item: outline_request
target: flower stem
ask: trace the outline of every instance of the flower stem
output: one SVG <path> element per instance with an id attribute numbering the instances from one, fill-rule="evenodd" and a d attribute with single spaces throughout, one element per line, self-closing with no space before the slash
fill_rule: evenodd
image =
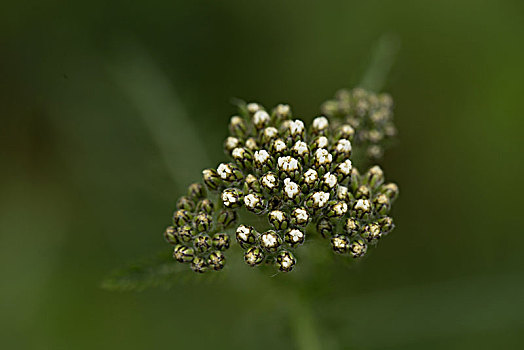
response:
<path id="1" fill-rule="evenodd" d="M 321 349 L 320 341 L 312 310 L 308 299 L 295 293 L 291 306 L 290 321 L 296 344 L 298 349 L 303 350 L 316 350 Z"/>

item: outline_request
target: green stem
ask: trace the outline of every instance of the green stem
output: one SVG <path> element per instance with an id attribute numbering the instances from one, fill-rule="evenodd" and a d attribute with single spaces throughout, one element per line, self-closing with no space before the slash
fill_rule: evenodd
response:
<path id="1" fill-rule="evenodd" d="M 291 308 L 290 321 L 298 350 L 316 350 L 321 349 L 320 341 L 312 310 L 311 305 L 307 299 L 296 294 L 295 294 L 291 303 Z"/>

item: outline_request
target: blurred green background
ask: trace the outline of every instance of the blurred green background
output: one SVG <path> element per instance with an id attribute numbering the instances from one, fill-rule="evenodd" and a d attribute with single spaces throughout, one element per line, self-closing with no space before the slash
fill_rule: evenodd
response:
<path id="1" fill-rule="evenodd" d="M 316 341 L 322 349 L 515 349 L 524 347 L 524 296 L 522 206 L 524 59 L 524 1 L 475 1 L 164 1 L 130 2 L 38 0 L 0 3 L 0 277 L 0 337 L 3 349 L 105 349 L 214 348 L 219 349 L 314 348 Z M 324 290 L 310 304 L 310 313 L 297 312 L 281 289 L 271 288 L 266 276 L 247 269 L 239 278 L 177 285 L 171 290 L 153 289 L 138 293 L 107 292 L 98 286 L 111 269 L 166 248 L 160 233 L 168 223 L 177 198 L 205 167 L 216 165 L 223 157 L 221 146 L 229 116 L 236 112 L 229 99 L 237 97 L 271 106 L 283 101 L 291 104 L 296 114 L 310 121 L 337 89 L 359 83 L 378 40 L 386 32 L 397 36 L 402 43 L 384 90 L 393 94 L 400 142 L 387 152 L 383 164 L 388 179 L 398 182 L 402 193 L 393 210 L 398 229 L 354 269 L 335 269 L 324 287 L 306 283 L 304 288 Z M 318 338 L 297 333 L 303 323 L 314 329 Z"/>

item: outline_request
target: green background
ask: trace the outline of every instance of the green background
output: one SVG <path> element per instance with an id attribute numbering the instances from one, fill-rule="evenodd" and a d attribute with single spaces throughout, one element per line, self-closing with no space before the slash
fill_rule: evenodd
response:
<path id="1" fill-rule="evenodd" d="M 3 349 L 148 349 L 173 348 L 260 349 L 265 348 L 382 349 L 516 349 L 524 346 L 524 295 L 522 210 L 524 66 L 524 3 L 520 1 L 197 1 L 47 1 L 9 1 L 0 3 L 0 337 Z M 384 34 L 396 35 L 402 44 L 384 88 L 396 99 L 395 116 L 400 135 L 398 144 L 387 152 L 383 164 L 387 178 L 400 184 L 401 194 L 392 211 L 398 227 L 370 256 L 352 269 L 335 268 L 327 279 L 303 284 L 304 294 L 313 295 L 308 311 L 292 305 L 302 302 L 286 296 L 286 283 L 292 291 L 295 278 L 276 277 L 284 288 L 275 288 L 264 274 L 244 268 L 235 278 L 199 283 L 178 283 L 171 290 L 153 289 L 138 293 L 107 292 L 98 286 L 111 269 L 168 248 L 160 234 L 169 221 L 176 199 L 204 168 L 216 165 L 224 158 L 221 147 L 229 117 L 235 111 L 229 99 L 237 97 L 271 106 L 283 101 L 291 104 L 296 114 L 308 120 L 318 114 L 320 104 L 338 89 L 358 83 L 370 61 L 374 47 Z"/>

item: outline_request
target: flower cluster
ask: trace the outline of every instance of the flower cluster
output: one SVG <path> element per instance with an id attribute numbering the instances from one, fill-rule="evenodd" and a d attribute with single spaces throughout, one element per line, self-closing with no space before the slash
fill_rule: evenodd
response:
<path id="1" fill-rule="evenodd" d="M 224 232 L 236 219 L 236 212 L 226 209 L 217 210 L 215 203 L 210 199 L 206 197 L 206 190 L 202 184 L 195 183 L 189 186 L 187 196 L 180 197 L 177 203 L 177 209 L 173 215 L 173 225 L 166 228 L 164 232 L 164 237 L 167 242 L 174 245 L 173 257 L 178 261 L 184 263 L 191 263 L 191 268 L 197 272 L 204 272 L 209 269 L 220 270 L 224 267 L 225 259 L 223 252 L 230 247 L 230 236 Z"/>
<path id="2" fill-rule="evenodd" d="M 358 258 L 364 255 L 368 248 L 393 229 L 393 220 L 388 215 L 392 203 L 398 195 L 398 187 L 392 183 L 385 183 L 383 171 L 375 165 L 361 175 L 351 160 L 353 142 L 361 135 L 358 126 L 323 116 L 316 117 L 308 127 L 301 119 L 293 119 L 290 106 L 280 104 L 269 112 L 256 102 L 241 106 L 238 115 L 232 117 L 229 124 L 229 134 L 224 143 L 224 149 L 230 160 L 202 172 L 204 185 L 192 184 L 187 195 L 179 199 L 173 218 L 173 225 L 167 228 L 164 235 L 167 241 L 175 246 L 173 256 L 177 261 L 189 263 L 194 271 L 221 270 L 225 263 L 224 253 L 233 238 L 243 250 L 244 260 L 250 266 L 265 264 L 275 265 L 280 271 L 290 272 L 296 264 L 295 250 L 304 243 L 308 235 L 318 234 L 330 240 L 334 252 Z M 255 227 L 242 220 L 250 216 L 261 218 L 262 223 Z M 384 104 L 384 98 L 377 98 L 378 104 Z M 371 105 L 366 107 L 366 114 L 370 111 Z"/>
<path id="3" fill-rule="evenodd" d="M 339 120 L 352 126 L 355 131 L 353 142 L 356 148 L 361 148 L 365 152 L 365 156 L 372 159 L 380 159 L 384 153 L 384 149 L 397 133 L 396 127 L 393 122 L 393 101 L 390 95 L 385 93 L 377 94 L 367 91 L 361 88 L 357 88 L 350 90 L 341 90 L 336 93 L 335 99 L 326 101 L 321 108 L 323 113 L 327 116 L 335 120 Z"/>

